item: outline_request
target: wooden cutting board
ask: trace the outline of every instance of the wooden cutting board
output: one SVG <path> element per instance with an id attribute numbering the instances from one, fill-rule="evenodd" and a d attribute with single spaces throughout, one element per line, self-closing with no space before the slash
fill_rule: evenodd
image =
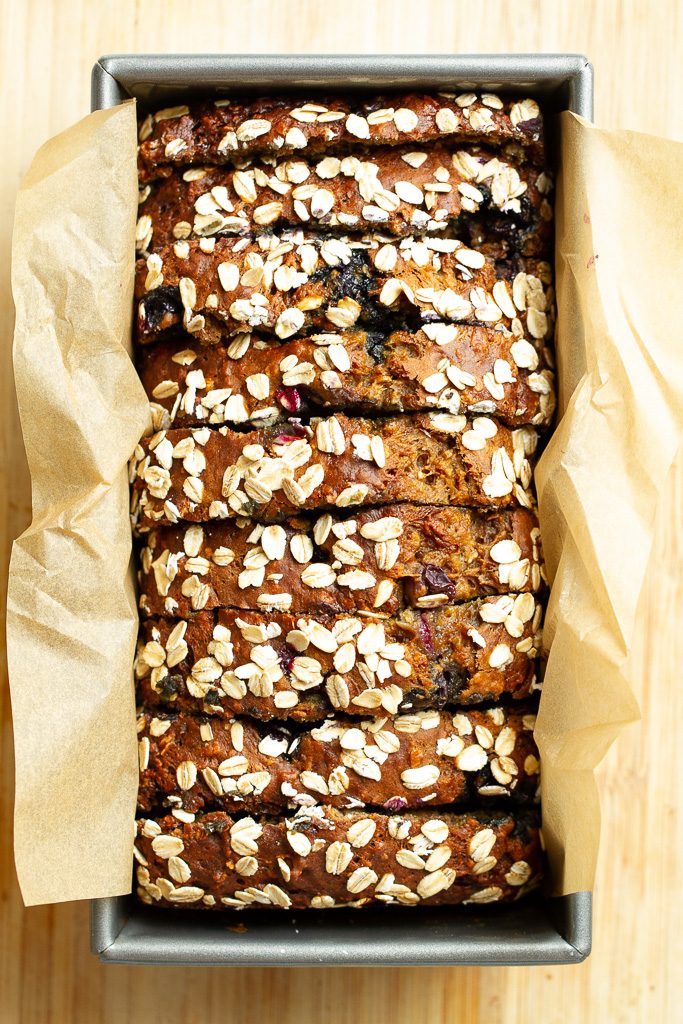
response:
<path id="1" fill-rule="evenodd" d="M 0 783 L 0 1024 L 215 1024 L 294 1024 L 446 1024 L 541 1022 L 545 1024 L 673 1024 L 680 1010 L 675 998 L 674 970 L 683 953 L 680 925 L 683 836 L 675 815 L 683 793 L 678 773 L 677 728 L 681 726 L 683 643 L 683 516 L 671 514 L 658 520 L 655 564 L 642 599 L 636 682 L 644 723 L 628 728 L 599 771 L 603 808 L 603 841 L 596 888 L 594 952 L 584 966 L 525 969 L 203 969 L 103 967 L 88 952 L 88 905 L 75 904 L 23 910 L 16 884 L 11 851 L 12 767 L 10 710 L 4 663 L 0 673 L 2 740 Z M 35 148 L 89 111 L 89 67 L 103 53 L 164 51 L 285 52 L 488 52 L 570 51 L 587 53 L 596 67 L 596 121 L 683 139 L 682 71 L 683 21 L 677 0 L 619 2 L 612 0 L 473 2 L 382 0 L 246 0 L 189 2 L 185 0 L 0 0 L 0 70 L 4 140 L 0 176 L 1 314 L 0 417 L 0 603 L 4 598 L 10 544 L 30 519 L 30 492 L 15 405 L 10 361 L 12 322 L 9 263 L 14 194 Z M 683 456 L 671 474 L 669 509 L 683 510 Z"/>

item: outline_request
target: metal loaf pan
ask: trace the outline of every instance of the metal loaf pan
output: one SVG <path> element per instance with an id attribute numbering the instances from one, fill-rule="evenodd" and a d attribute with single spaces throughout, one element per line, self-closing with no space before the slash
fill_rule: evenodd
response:
<path id="1" fill-rule="evenodd" d="M 386 908 L 305 912 L 262 911 L 234 916 L 196 912 L 160 913 L 142 906 L 131 896 L 91 901 L 91 949 L 105 962 L 150 964 L 255 965 L 532 965 L 582 962 L 591 950 L 591 892 L 547 900 L 540 894 L 517 905 L 480 908 Z M 520 91 L 541 99 L 547 113 L 567 109 L 592 119 L 592 68 L 585 56 L 568 54 L 532 55 L 368 55 L 278 55 L 114 55 L 101 58 L 92 70 L 92 109 L 108 108 L 130 97 L 161 106 L 191 94 L 312 90 L 398 90 L 486 88 L 490 91 Z"/>

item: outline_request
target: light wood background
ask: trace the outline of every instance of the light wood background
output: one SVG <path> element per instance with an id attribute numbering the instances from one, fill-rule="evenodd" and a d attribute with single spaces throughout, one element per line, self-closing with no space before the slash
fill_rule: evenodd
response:
<path id="1" fill-rule="evenodd" d="M 682 795 L 677 729 L 681 727 L 680 667 L 683 663 L 683 461 L 681 457 L 670 478 L 669 515 L 659 517 L 655 569 L 642 597 L 642 629 L 636 654 L 643 725 L 629 727 L 599 770 L 605 826 L 595 896 L 594 952 L 584 966 L 524 969 L 201 969 L 104 967 L 88 954 L 88 906 L 77 904 L 23 910 L 16 884 L 11 853 L 12 767 L 10 711 L 5 668 L 1 664 L 2 759 L 0 773 L 0 1024 L 157 1024 L 253 1023 L 409 1024 L 542 1022 L 546 1024 L 674 1024 L 682 1018 L 676 977 L 683 958 L 680 922 L 683 834 L 676 810 Z M 630 128 L 683 139 L 682 69 L 683 13 L 679 0 L 571 0 L 461 0 L 231 0 L 0 0 L 0 78 L 4 139 L 0 173 L 0 417 L 0 604 L 3 608 L 10 542 L 30 521 L 30 494 L 14 397 L 10 358 L 12 323 L 9 264 L 14 194 L 33 152 L 42 142 L 88 112 L 90 66 L 103 53 L 164 51 L 285 52 L 422 52 L 571 51 L 587 53 L 596 67 L 596 122 L 603 126 Z"/>

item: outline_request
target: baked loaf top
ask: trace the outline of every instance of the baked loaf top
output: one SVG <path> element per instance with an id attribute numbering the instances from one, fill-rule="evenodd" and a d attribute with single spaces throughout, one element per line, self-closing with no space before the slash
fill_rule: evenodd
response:
<path id="1" fill-rule="evenodd" d="M 312 421 L 309 427 L 297 422 L 241 432 L 227 428 L 184 428 L 161 431 L 139 442 L 132 464 L 133 512 L 143 528 L 157 523 L 204 522 L 254 514 L 264 522 L 277 521 L 301 511 L 358 507 L 403 501 L 421 504 L 496 507 L 532 507 L 531 460 L 538 437 L 528 426 L 511 431 L 482 416 L 474 419 L 435 413 L 375 420 L 339 415 Z"/>
<path id="2" fill-rule="evenodd" d="M 549 255 L 552 238 L 552 208 L 547 198 L 552 189 L 551 175 L 530 163 L 527 153 L 515 142 L 498 151 L 482 147 L 462 149 L 437 144 L 420 151 L 413 148 L 378 149 L 366 155 L 340 157 L 326 156 L 317 161 L 300 157 L 248 164 L 239 169 L 220 167 L 177 168 L 169 177 L 142 189 L 137 228 L 137 248 L 148 253 L 179 240 L 224 234 L 252 234 L 265 228 L 302 227 L 348 232 L 380 230 L 402 237 L 417 232 L 438 232 L 448 227 L 463 240 L 476 230 L 478 243 L 492 245 L 500 254 Z"/>
<path id="3" fill-rule="evenodd" d="M 139 697 L 145 706 L 223 716 L 241 714 L 264 720 L 286 718 L 297 721 L 320 721 L 335 709 L 349 714 L 381 716 L 425 708 L 494 700 L 505 694 L 519 699 L 535 688 L 535 660 L 540 643 L 541 605 L 531 593 L 525 592 L 419 612 L 405 609 L 397 620 L 360 616 L 305 616 L 224 609 L 200 612 L 179 621 L 162 618 L 143 621 L 135 669 Z"/>
<path id="4" fill-rule="evenodd" d="M 427 608 L 495 593 L 539 591 L 543 580 L 539 531 L 535 515 L 525 510 L 486 513 L 465 509 L 402 504 L 361 511 L 343 520 L 325 514 L 315 521 L 293 520 L 268 527 L 244 519 L 212 524 L 163 528 L 151 531 L 141 552 L 140 607 L 145 615 L 184 615 L 217 607 L 337 614 L 362 609 L 392 614 L 404 604 Z"/>
<path id="5" fill-rule="evenodd" d="M 165 108 L 147 116 L 139 129 L 139 178 L 143 182 L 168 173 L 174 165 L 238 163 L 257 155 L 340 153 L 361 148 L 430 142 L 437 140 L 479 142 L 497 145 L 512 140 L 528 148 L 537 161 L 543 158 L 543 123 L 538 105 L 530 98 L 511 101 L 493 94 L 447 93 L 357 97 L 349 101 L 341 97 L 294 101 L 290 98 L 221 99 Z"/>
<path id="6" fill-rule="evenodd" d="M 533 259 L 495 260 L 453 238 L 434 236 L 404 239 L 397 243 L 386 236 L 370 236 L 362 241 L 293 232 L 281 235 L 262 235 L 255 239 L 226 237 L 193 239 L 165 247 L 136 263 L 135 297 L 138 305 L 137 339 L 142 345 L 181 325 L 199 341 L 210 343 L 254 328 L 284 340 L 317 329 L 351 328 L 358 323 L 381 329 L 441 320 L 502 326 L 518 337 L 542 341 L 551 338 L 554 319 L 554 294 L 549 264 Z"/>
<path id="7" fill-rule="evenodd" d="M 362 97 L 218 99 L 155 111 L 140 124 L 135 337 L 155 433 L 140 442 L 131 461 L 132 519 L 140 550 L 140 632 L 135 663 L 140 777 L 136 847 L 138 897 L 150 906 L 224 909 L 483 903 L 515 900 L 540 883 L 543 845 L 533 804 L 538 798 L 539 758 L 532 734 L 545 579 L 531 484 L 538 437 L 554 412 L 551 342 L 556 314 L 552 272 L 552 179 L 545 167 L 543 124 L 536 101 L 464 92 Z M 517 807 L 518 811 L 453 810 L 483 803 Z"/>
<path id="8" fill-rule="evenodd" d="M 295 816 L 277 820 L 232 817 L 223 812 L 213 812 L 191 822 L 181 823 L 174 817 L 139 820 L 136 845 L 138 896 L 150 905 L 195 908 L 293 907 L 322 909 L 338 905 L 363 906 L 375 901 L 408 905 L 505 902 L 519 898 L 540 882 L 542 859 L 537 818 L 533 812 L 505 813 L 472 812 L 460 815 L 426 810 L 405 816 L 347 811 L 319 806 L 301 809 Z"/>
<path id="9" fill-rule="evenodd" d="M 322 333 L 277 344 L 256 335 L 241 335 L 229 342 L 210 346 L 188 345 L 188 338 L 144 347 L 140 357 L 140 375 L 151 401 L 156 430 L 175 426 L 253 422 L 256 426 L 280 420 L 290 414 L 302 415 L 319 408 L 347 409 L 376 414 L 433 409 L 494 416 L 511 426 L 548 424 L 554 411 L 553 372 L 548 368 L 546 351 L 504 330 L 435 322 L 416 332 L 396 331 L 388 335 L 356 329 Z"/>
<path id="10" fill-rule="evenodd" d="M 537 791 L 539 764 L 532 733 L 536 716 L 530 708 L 511 711 L 499 707 L 487 710 L 452 713 L 433 711 L 390 717 L 351 720 L 340 717 L 325 720 L 320 726 L 296 732 L 282 725 L 268 729 L 248 719 L 219 719 L 182 714 L 159 717 L 144 711 L 137 720 L 141 778 L 137 810 L 145 815 L 179 808 L 190 813 L 211 809 L 274 815 L 288 808 L 323 803 L 341 808 L 382 807 L 392 812 L 477 800 L 513 798 L 517 802 L 530 802 Z"/>

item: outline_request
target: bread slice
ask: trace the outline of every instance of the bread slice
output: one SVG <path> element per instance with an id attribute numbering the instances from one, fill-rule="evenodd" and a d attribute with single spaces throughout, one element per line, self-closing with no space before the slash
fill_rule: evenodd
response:
<path id="1" fill-rule="evenodd" d="M 489 147 L 434 144 L 420 151 L 412 147 L 382 148 L 347 157 L 324 156 L 319 160 L 296 156 L 265 163 L 257 160 L 239 167 L 203 167 L 175 168 L 170 175 L 143 189 L 137 228 L 137 248 L 146 254 L 166 246 L 189 238 L 214 237 L 222 234 L 245 235 L 286 228 L 324 229 L 327 233 L 360 233 L 377 230 L 403 237 L 418 233 L 445 232 L 489 247 L 499 255 L 549 256 L 552 242 L 552 208 L 547 198 L 553 188 L 550 173 L 535 166 L 519 143 L 510 143 L 498 151 Z"/>
<path id="2" fill-rule="evenodd" d="M 472 704 L 510 696 L 518 700 L 536 688 L 535 661 L 540 642 L 541 608 L 538 598 L 527 591 L 424 611 L 405 609 L 395 618 L 382 619 L 361 615 L 295 615 L 223 609 L 200 612 L 177 621 L 165 618 L 151 618 L 142 622 L 135 668 L 139 700 L 148 708 L 223 716 L 246 715 L 265 721 L 281 719 L 303 722 L 320 721 L 336 710 L 349 715 L 382 716 L 456 704 Z"/>
<path id="3" fill-rule="evenodd" d="M 156 430 L 173 427 L 251 423 L 255 426 L 278 422 L 291 415 L 306 416 L 325 409 L 377 415 L 439 409 L 448 412 L 492 416 L 515 428 L 526 423 L 544 427 L 551 421 L 555 404 L 553 371 L 549 368 L 547 350 L 501 329 L 441 323 L 429 324 L 417 332 L 395 331 L 388 334 L 357 329 L 326 332 L 281 343 L 254 334 L 242 340 L 202 346 L 184 339 L 143 347 L 139 359 L 140 375 L 150 400 Z"/>
<path id="4" fill-rule="evenodd" d="M 203 522 L 253 515 L 263 522 L 275 522 L 303 511 L 352 509 L 401 501 L 437 505 L 456 505 L 497 508 L 531 507 L 534 499 L 529 488 L 537 436 L 530 426 L 511 431 L 489 418 L 433 413 L 375 419 L 338 415 L 312 420 L 308 427 L 296 422 L 243 432 L 227 428 L 183 428 L 158 432 L 138 444 L 131 466 L 134 516 L 143 530 L 158 523 Z"/>
<path id="5" fill-rule="evenodd" d="M 532 802 L 538 789 L 539 771 L 538 751 L 533 741 L 534 707 L 510 710 L 501 706 L 483 711 L 425 711 L 391 717 L 351 719 L 338 715 L 312 727 L 298 728 L 291 723 L 266 726 L 248 718 L 225 719 L 143 711 L 137 719 L 140 760 L 139 814 L 161 813 L 178 808 L 190 813 L 211 810 L 272 814 L 322 803 L 342 809 L 359 809 L 366 806 L 396 811 L 465 803 L 472 800 Z"/>
<path id="6" fill-rule="evenodd" d="M 170 330 L 184 329 L 196 342 L 211 343 L 253 330 L 285 340 L 291 337 L 361 325 L 386 332 L 398 328 L 417 329 L 427 323 L 442 321 L 503 327 L 517 337 L 542 342 L 551 339 L 554 322 L 554 294 L 549 263 L 523 258 L 497 260 L 452 238 L 431 235 L 394 241 L 375 234 L 363 240 L 291 232 L 280 236 L 262 235 L 255 239 L 226 237 L 195 239 L 164 248 L 137 262 L 135 288 L 137 307 L 136 335 L 139 343 L 148 344 Z"/>
<path id="7" fill-rule="evenodd" d="M 217 811 L 184 823 L 173 817 L 139 820 L 136 845 L 138 897 L 151 906 L 197 909 L 292 908 L 322 909 L 340 905 L 364 906 L 374 902 L 406 905 L 510 902 L 539 884 L 542 874 L 542 856 L 537 815 L 532 812 L 509 813 L 477 811 L 461 814 L 428 810 L 401 815 L 338 810 L 324 807 L 305 808 L 285 819 L 236 817 Z"/>
<path id="8" fill-rule="evenodd" d="M 141 183 L 169 173 L 173 167 L 200 164 L 239 164 L 257 155 L 273 157 L 345 153 L 378 146 L 411 145 L 441 140 L 498 145 L 514 140 L 527 149 L 538 163 L 543 160 L 543 122 L 538 105 L 532 98 L 508 99 L 492 93 L 465 92 L 456 94 L 440 93 L 343 98 L 338 97 L 297 98 L 217 99 L 163 108 L 147 115 L 140 124 L 138 169 Z"/>

